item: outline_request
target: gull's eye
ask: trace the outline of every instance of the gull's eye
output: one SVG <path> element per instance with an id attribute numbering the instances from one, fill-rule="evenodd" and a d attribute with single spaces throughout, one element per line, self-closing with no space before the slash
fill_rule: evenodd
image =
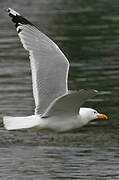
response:
<path id="1" fill-rule="evenodd" d="M 96 110 L 95 112 L 94 110 L 94 114 L 97 114 Z"/>

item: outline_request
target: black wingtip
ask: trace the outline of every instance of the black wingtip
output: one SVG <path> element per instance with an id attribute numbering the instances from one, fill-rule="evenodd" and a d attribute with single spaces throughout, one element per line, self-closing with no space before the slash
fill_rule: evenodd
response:
<path id="1" fill-rule="evenodd" d="M 18 26 L 27 25 L 27 24 L 34 25 L 28 21 L 28 20 L 23 17 L 17 12 L 14 10 L 10 8 L 7 9 L 8 15 L 11 17 L 13 24 L 14 22 L 16 29 Z M 22 31 L 20 29 L 20 31 L 18 33 Z"/>
<path id="2" fill-rule="evenodd" d="M 8 9 L 5 10 L 9 13 L 10 11 L 9 7 Z"/>
<path id="3" fill-rule="evenodd" d="M 20 14 L 11 8 L 8 8 L 7 11 L 9 15 L 11 14 L 13 16 L 19 15 L 20 17 Z"/>

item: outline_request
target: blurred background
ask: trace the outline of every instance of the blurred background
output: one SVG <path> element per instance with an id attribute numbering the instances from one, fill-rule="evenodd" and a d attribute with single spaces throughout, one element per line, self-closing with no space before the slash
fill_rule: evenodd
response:
<path id="1" fill-rule="evenodd" d="M 0 120 L 1 124 L 0 131 L 0 175 L 1 179 L 44 179 L 42 180 L 51 179 L 106 179 L 119 179 L 119 154 L 118 150 L 119 144 L 119 60 L 119 0 L 41 0 L 7 0 L 5 1 L 1 0 L 0 3 Z M 34 100 L 32 94 L 31 72 L 29 63 L 28 54 L 24 49 L 20 42 L 13 24 L 7 14 L 6 10 L 9 6 L 19 12 L 39 28 L 38 29 L 50 37 L 61 49 L 68 59 L 70 63 L 69 79 L 68 84 L 70 90 L 78 90 L 82 88 L 91 88 L 99 90 L 99 95 L 84 104 L 85 107 L 91 107 L 99 111 L 108 115 L 109 120 L 97 120 L 84 127 L 76 132 L 61 134 L 46 131 L 42 132 L 35 132 L 30 130 L 26 130 L 9 132 L 3 129 L 2 118 L 4 115 L 19 116 L 26 116 L 34 113 Z"/>

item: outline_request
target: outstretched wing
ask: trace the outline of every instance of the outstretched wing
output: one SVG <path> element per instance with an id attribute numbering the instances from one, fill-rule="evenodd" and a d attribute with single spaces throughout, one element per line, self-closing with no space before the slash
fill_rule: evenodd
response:
<path id="1" fill-rule="evenodd" d="M 42 117 L 59 116 L 62 114 L 70 114 L 71 116 L 75 115 L 79 113 L 80 106 L 86 101 L 91 98 L 97 95 L 99 91 L 91 89 L 89 90 L 81 89 L 80 91 L 73 93 L 64 95 L 58 98 L 53 102 L 50 105 Z"/>
<path id="2" fill-rule="evenodd" d="M 67 59 L 55 43 L 44 34 L 39 31 L 35 26 L 23 17 L 18 13 L 10 8 L 9 7 L 8 12 L 8 13 L 16 27 L 17 31 L 24 48 L 29 52 L 30 61 L 32 73 L 33 91 L 33 93 L 35 101 L 35 114 L 43 114 L 51 102 L 58 97 L 63 95 L 67 93 L 68 92 L 67 83 L 68 71 L 69 67 L 69 63 Z"/>

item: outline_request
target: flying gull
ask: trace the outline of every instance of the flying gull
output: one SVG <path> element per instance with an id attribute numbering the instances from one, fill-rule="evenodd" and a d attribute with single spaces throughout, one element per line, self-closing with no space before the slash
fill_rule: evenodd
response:
<path id="1" fill-rule="evenodd" d="M 35 111 L 34 115 L 30 116 L 22 117 L 15 117 L 5 116 L 3 119 L 4 127 L 8 130 L 12 130 L 30 128 L 36 127 L 40 129 L 47 129 L 54 130 L 58 132 L 62 132 L 71 130 L 77 128 L 79 128 L 85 125 L 90 121 L 98 118 L 107 119 L 106 115 L 98 113 L 96 110 L 89 108 L 80 108 L 84 102 L 98 94 L 98 90 L 89 89 L 91 90 L 81 89 L 80 91 L 71 93 L 68 92 L 67 81 L 68 77 L 69 63 L 66 57 L 55 43 L 49 38 L 44 34 L 38 30 L 35 26 L 13 9 L 9 8 L 8 10 L 8 14 L 12 20 L 15 25 L 18 35 L 24 47 L 29 53 L 30 62 L 32 75 L 33 93 L 34 98 L 35 102 Z"/>

